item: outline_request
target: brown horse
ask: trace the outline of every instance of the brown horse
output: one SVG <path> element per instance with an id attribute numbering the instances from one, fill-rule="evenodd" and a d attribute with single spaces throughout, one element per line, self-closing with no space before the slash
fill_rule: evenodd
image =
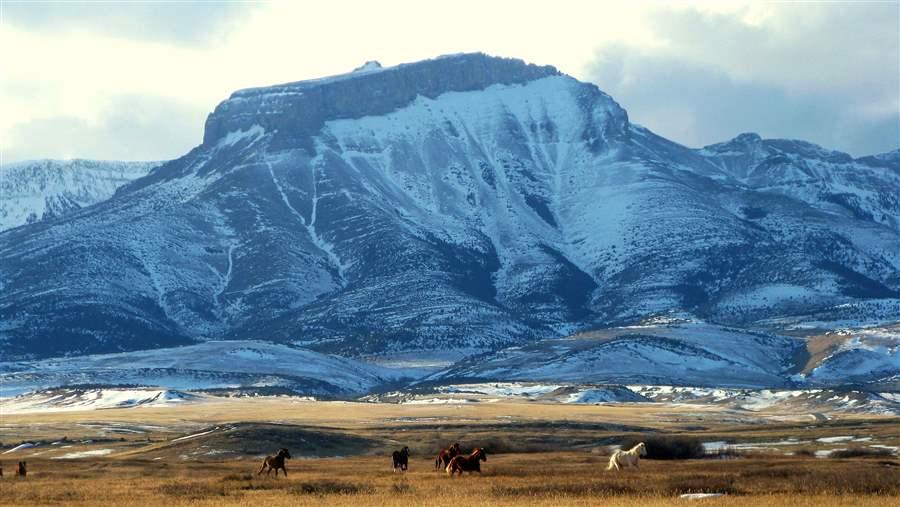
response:
<path id="1" fill-rule="evenodd" d="M 25 461 L 19 461 L 16 468 L 15 476 L 17 477 L 21 476 L 22 477 L 26 477 L 27 473 L 27 462 Z"/>
<path id="2" fill-rule="evenodd" d="M 441 450 L 435 459 L 435 470 L 447 467 L 452 459 L 461 453 L 459 443 L 455 443 L 446 449 Z"/>
<path id="3" fill-rule="evenodd" d="M 480 466 L 481 461 L 487 461 L 486 453 L 483 448 L 477 448 L 468 456 L 456 456 L 450 461 L 446 469 L 447 473 L 453 476 L 457 471 L 461 475 L 465 472 L 476 472 L 481 473 Z"/>
<path id="4" fill-rule="evenodd" d="M 395 472 L 399 469 L 401 471 L 406 471 L 408 468 L 408 458 L 410 453 L 408 447 L 404 446 L 400 451 L 394 451 L 392 454 L 393 471 Z"/>
<path id="5" fill-rule="evenodd" d="M 285 459 L 291 459 L 292 457 L 287 448 L 281 448 L 275 456 L 268 456 L 264 459 L 263 464 L 257 474 L 259 476 L 265 470 L 267 477 L 273 469 L 275 473 L 276 478 L 278 474 L 278 469 L 281 469 L 285 477 L 287 476 L 285 465 Z"/>

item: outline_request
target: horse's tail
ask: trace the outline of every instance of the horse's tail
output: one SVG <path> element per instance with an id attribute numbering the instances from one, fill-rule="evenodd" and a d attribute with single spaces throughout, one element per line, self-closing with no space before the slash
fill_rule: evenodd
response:
<path id="1" fill-rule="evenodd" d="M 442 459 L 440 455 L 438 455 L 435 459 L 435 470 L 437 470 L 441 467 L 442 461 Z"/>
<path id="2" fill-rule="evenodd" d="M 612 470 L 616 467 L 615 464 L 619 451 L 615 451 L 610 457 L 608 465 L 605 470 L 608 471 Z"/>
<path id="3" fill-rule="evenodd" d="M 268 464 L 269 457 L 265 457 L 267 458 L 264 458 L 263 463 L 261 467 L 257 473 L 257 475 L 260 475 L 265 469 Z"/>

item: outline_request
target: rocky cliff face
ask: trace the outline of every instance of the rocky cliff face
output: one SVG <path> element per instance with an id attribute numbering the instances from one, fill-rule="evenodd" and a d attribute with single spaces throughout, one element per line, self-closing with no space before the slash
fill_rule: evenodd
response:
<path id="1" fill-rule="evenodd" d="M 386 71 L 382 68 L 364 67 L 350 74 L 315 80 L 238 91 L 217 107 L 207 120 L 205 128 L 204 145 L 214 144 L 231 132 L 242 131 L 258 125 L 275 134 L 273 141 L 277 144 L 295 146 L 313 136 L 330 120 L 355 118 L 383 115 L 409 105 L 418 97 L 433 98 L 446 93 L 479 90 L 495 85 L 511 85 L 560 74 L 554 67 L 530 65 L 515 59 L 494 58 L 483 54 L 463 54 L 450 56 L 394 67 Z"/>
<path id="2" fill-rule="evenodd" d="M 202 145 L 123 188 L 112 199 L 59 220 L 0 233 L 0 337 L 6 357 L 43 356 L 149 348 L 211 338 L 275 340 L 348 355 L 405 351 L 471 353 L 622 323 L 673 310 L 732 325 L 753 326 L 793 317 L 880 319 L 900 314 L 900 238 L 896 225 L 897 167 L 890 157 L 856 160 L 806 143 L 762 140 L 751 135 L 697 151 L 675 144 L 629 122 L 626 112 L 607 94 L 552 69 L 478 54 L 453 56 L 386 69 L 371 67 L 340 77 L 237 92 L 210 115 Z M 826 195 L 847 193 L 850 207 Z"/>

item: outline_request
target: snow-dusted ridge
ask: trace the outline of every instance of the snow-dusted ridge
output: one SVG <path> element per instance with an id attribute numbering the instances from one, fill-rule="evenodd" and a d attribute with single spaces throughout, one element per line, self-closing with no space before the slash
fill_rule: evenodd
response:
<path id="1" fill-rule="evenodd" d="M 801 340 L 782 336 L 754 333 L 696 322 L 682 322 L 671 324 L 648 324 L 603 330 L 556 340 L 545 340 L 532 344 L 500 350 L 479 359 L 462 363 L 432 376 L 427 380 L 474 378 L 478 379 L 588 383 L 622 383 L 633 384 L 674 383 L 684 385 L 750 387 L 782 387 L 790 384 L 789 373 L 795 366 L 792 361 L 803 344 Z"/>
<path id="2" fill-rule="evenodd" d="M 758 414 L 795 414 L 800 419 L 827 420 L 832 413 L 853 413 L 883 415 L 900 415 L 900 404 L 896 395 L 855 390 L 831 389 L 738 389 L 711 387 L 694 387 L 663 385 L 647 385 L 591 384 L 556 382 L 476 382 L 441 385 L 425 391 L 397 391 L 368 396 L 363 401 L 376 401 L 406 404 L 466 404 L 511 401 L 542 403 L 583 404 L 657 403 L 672 405 L 694 405 L 698 407 L 716 407 L 741 413 L 740 417 L 754 417 Z"/>
<path id="3" fill-rule="evenodd" d="M 407 374 L 404 370 L 388 369 L 348 359 L 277 344 L 248 341 L 211 341 L 195 345 L 122 353 L 52 359 L 32 362 L 0 363 L 0 396 L 11 396 L 35 390 L 68 385 L 102 384 L 111 385 L 133 384 L 165 387 L 180 390 L 282 387 L 295 393 L 328 396 L 347 396 L 364 393 L 378 385 L 393 381 Z"/>
<path id="4" fill-rule="evenodd" d="M 76 160 L 31 160 L 0 165 L 0 231 L 54 217 L 58 217 L 109 198 L 121 186 L 147 174 L 162 162 L 123 162 L 74 159 Z"/>
<path id="5" fill-rule="evenodd" d="M 307 348 L 311 363 L 334 365 L 293 379 L 264 360 L 251 362 L 260 371 L 232 371 L 151 361 L 149 378 L 191 386 L 198 371 L 215 372 L 205 385 L 264 384 L 333 392 L 366 392 L 383 375 L 333 358 L 418 355 L 424 364 L 476 355 L 430 380 L 450 383 L 451 377 L 555 381 L 786 387 L 805 382 L 832 385 L 855 364 L 852 381 L 888 386 L 896 366 L 893 344 L 834 351 L 823 364 L 801 364 L 806 336 L 844 326 L 896 322 L 900 313 L 900 169 L 894 156 L 854 159 L 807 143 L 747 136 L 699 150 L 687 149 L 629 121 L 626 110 L 596 87 L 546 67 L 478 54 L 457 55 L 384 69 L 371 68 L 342 77 L 235 92 L 208 117 L 203 145 L 123 187 L 111 198 L 67 216 L 0 233 L 0 359 L 40 363 L 40 358 L 114 353 L 191 345 L 208 340 L 256 340 Z M 41 382 L 77 378 L 77 370 L 27 372 Z M 692 315 L 693 324 L 640 324 L 650 316 Z M 346 383 L 327 378 L 331 368 L 347 372 Z M 108 374 L 88 367 L 93 377 L 120 377 L 125 367 Z M 877 362 L 878 379 L 864 372 Z"/>

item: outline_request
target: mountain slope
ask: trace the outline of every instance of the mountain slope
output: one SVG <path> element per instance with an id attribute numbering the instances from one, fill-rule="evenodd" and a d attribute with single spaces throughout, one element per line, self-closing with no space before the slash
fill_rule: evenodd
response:
<path id="1" fill-rule="evenodd" d="M 112 199 L 55 220 L 0 233 L 0 342 L 5 358 L 110 352 L 184 344 L 211 338 L 277 340 L 344 355 L 446 350 L 465 354 L 629 322 L 662 312 L 684 311 L 708 320 L 744 325 L 853 307 L 864 317 L 900 316 L 900 233 L 891 190 L 900 189 L 891 157 L 853 160 L 807 144 L 730 147 L 684 148 L 629 122 L 627 114 L 609 95 L 549 68 L 472 53 L 389 68 L 369 68 L 343 76 L 236 92 L 208 117 L 203 145 L 122 188 Z M 797 191 L 789 175 L 814 164 L 808 181 L 829 181 L 832 187 L 860 197 L 860 214 L 832 199 Z M 778 149 L 791 155 L 759 167 L 772 156 L 757 151 Z"/>
<path id="2" fill-rule="evenodd" d="M 42 160 L 26 161 L 0 166 L 0 231 L 45 219 L 61 216 L 73 210 L 94 204 L 111 197 L 117 188 L 146 174 L 161 163 L 157 162 L 136 162 L 98 161 L 77 159 L 72 161 Z"/>
<path id="3" fill-rule="evenodd" d="M 184 347 L 84 356 L 75 358 L 0 364 L 0 396 L 15 395 L 34 390 L 67 385 L 155 385 L 178 389 L 221 389 L 247 386 L 259 390 L 278 388 L 288 392 L 320 396 L 343 396 L 364 394 L 376 386 L 393 380 L 402 373 L 351 360 L 271 343 L 235 340 L 226 342 L 214 341 Z"/>
<path id="4" fill-rule="evenodd" d="M 781 387 L 786 385 L 795 361 L 805 350 L 802 340 L 690 322 L 663 322 L 638 325 L 587 333 L 563 339 L 545 340 L 527 346 L 510 348 L 472 359 L 432 376 L 426 380 L 447 382 L 465 379 L 541 381 L 587 383 L 664 384 L 730 387 Z"/>

